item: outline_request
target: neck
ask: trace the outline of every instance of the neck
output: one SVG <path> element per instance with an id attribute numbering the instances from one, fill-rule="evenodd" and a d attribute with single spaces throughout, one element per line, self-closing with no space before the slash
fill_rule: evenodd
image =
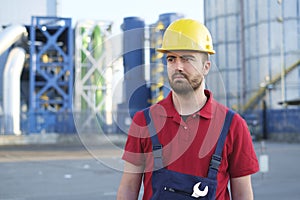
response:
<path id="1" fill-rule="evenodd" d="M 205 96 L 204 89 L 200 87 L 199 89 L 193 92 L 190 93 L 192 94 L 183 95 L 179 95 L 173 92 L 172 95 L 173 101 L 175 108 L 180 115 L 189 115 L 194 113 L 200 110 L 205 104 L 207 100 L 207 97 Z"/>

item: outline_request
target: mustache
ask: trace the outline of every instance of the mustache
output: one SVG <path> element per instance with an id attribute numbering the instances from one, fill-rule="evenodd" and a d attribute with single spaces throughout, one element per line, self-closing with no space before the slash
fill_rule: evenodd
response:
<path id="1" fill-rule="evenodd" d="M 186 79 L 188 79 L 188 76 L 185 74 L 181 72 L 176 72 L 172 75 L 172 79 L 176 78 L 178 76 L 182 76 Z"/>

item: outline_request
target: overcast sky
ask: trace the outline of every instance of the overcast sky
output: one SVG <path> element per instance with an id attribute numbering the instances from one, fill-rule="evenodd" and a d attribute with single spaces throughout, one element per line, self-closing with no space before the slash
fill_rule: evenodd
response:
<path id="1" fill-rule="evenodd" d="M 144 19 L 146 24 L 151 24 L 156 22 L 160 14 L 172 12 L 180 13 L 187 17 L 196 19 L 203 23 L 203 0 L 185 0 L 187 1 L 179 0 L 104 0 L 84 0 L 80 1 L 68 0 L 61 0 L 61 5 L 60 5 L 62 17 L 71 17 L 74 24 L 79 20 L 84 20 L 88 19 L 97 20 L 113 21 L 113 33 L 121 31 L 120 26 L 122 23 L 124 18 L 134 16 Z"/>

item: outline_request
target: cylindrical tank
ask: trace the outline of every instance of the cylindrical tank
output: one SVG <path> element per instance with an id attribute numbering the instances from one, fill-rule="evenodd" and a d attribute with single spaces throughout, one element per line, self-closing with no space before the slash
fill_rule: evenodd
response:
<path id="1" fill-rule="evenodd" d="M 244 21 L 243 27 L 245 38 L 244 48 L 245 50 L 245 66 L 247 77 L 246 98 L 249 99 L 262 87 L 267 86 L 266 96 L 265 96 L 269 108 L 282 108 L 278 102 L 299 97 L 300 93 L 299 70 L 293 70 L 284 77 L 283 70 L 291 69 L 292 65 L 300 59 L 300 14 L 299 10 L 300 6 L 300 0 L 284 1 L 263 1 L 256 0 L 252 1 L 244 1 L 243 9 Z M 277 77 L 281 77 L 276 81 Z"/>
<path id="2" fill-rule="evenodd" d="M 145 40 L 144 33 L 145 23 L 143 19 L 136 17 L 126 17 L 121 27 L 123 31 L 123 39 L 124 37 L 123 44 L 123 51 L 124 70 L 125 73 L 129 71 L 129 70 L 133 68 L 144 64 L 144 44 Z M 144 72 L 141 67 L 139 77 L 143 77 L 144 76 Z"/>
<path id="3" fill-rule="evenodd" d="M 180 18 L 184 17 L 184 15 L 180 13 L 174 13 L 170 12 L 172 13 L 164 13 L 159 15 L 159 17 L 158 21 L 163 23 L 167 29 L 167 25 L 168 26 L 174 21 Z"/>
<path id="4" fill-rule="evenodd" d="M 127 106 L 128 104 L 128 110 L 131 117 L 133 116 L 135 112 L 148 106 L 149 106 L 148 99 L 149 101 L 149 88 L 146 87 L 145 74 L 145 34 L 144 36 L 145 28 L 145 24 L 144 20 L 138 17 L 126 17 L 121 27 L 123 31 L 123 53 L 124 75 L 124 101 Z"/>
<path id="5" fill-rule="evenodd" d="M 241 42 L 240 31 L 240 10 L 239 1 L 235 0 L 230 0 L 228 1 L 204 1 L 205 20 L 205 24 L 210 31 L 212 36 L 214 48 L 216 52 L 211 58 L 213 64 L 209 74 L 206 79 L 207 88 L 211 90 L 214 94 L 214 97 L 219 101 L 228 106 L 234 106 L 242 104 L 241 93 L 243 87 L 242 64 L 242 53 L 240 49 Z"/>
<path id="6" fill-rule="evenodd" d="M 212 59 L 216 65 L 212 67 L 207 83 L 209 88 L 215 93 L 214 97 L 231 107 L 241 111 L 245 111 L 245 109 L 260 109 L 262 100 L 266 100 L 269 108 L 282 108 L 277 102 L 299 97 L 300 93 L 300 72 L 294 64 L 298 62 L 300 57 L 300 0 L 284 1 L 267 0 L 263 1 L 259 0 L 248 1 L 242 0 L 212 1 L 204 1 L 205 18 L 205 22 L 212 34 L 214 45 L 216 52 Z"/>

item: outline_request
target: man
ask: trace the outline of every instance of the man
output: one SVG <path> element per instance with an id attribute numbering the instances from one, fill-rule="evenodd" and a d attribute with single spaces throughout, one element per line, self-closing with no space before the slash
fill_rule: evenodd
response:
<path id="1" fill-rule="evenodd" d="M 211 66 L 209 55 L 214 53 L 211 36 L 206 27 L 195 20 L 187 19 L 180 19 L 175 21 L 166 29 L 163 39 L 162 47 L 158 51 L 166 54 L 168 78 L 172 90 L 168 96 L 163 100 L 143 111 L 137 112 L 130 127 L 123 157 L 125 161 L 124 173 L 119 187 L 117 200 L 134 200 L 138 198 L 142 180 L 144 189 L 143 200 L 154 199 L 168 200 L 185 199 L 207 199 L 230 200 L 230 193 L 233 200 L 253 200 L 253 194 L 251 182 L 251 174 L 256 173 L 259 167 L 249 131 L 245 122 L 240 116 L 214 100 L 211 92 L 205 89 L 205 78 L 209 71 Z M 227 188 L 229 180 L 231 193 Z"/>

